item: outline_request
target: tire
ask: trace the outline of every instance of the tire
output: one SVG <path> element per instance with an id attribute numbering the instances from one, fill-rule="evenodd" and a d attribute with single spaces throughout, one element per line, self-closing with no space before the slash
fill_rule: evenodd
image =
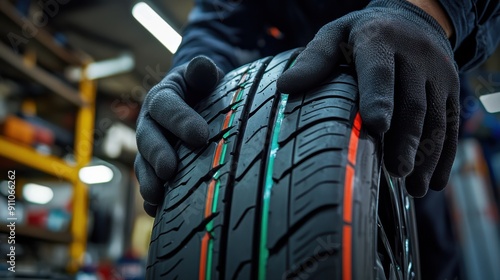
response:
<path id="1" fill-rule="evenodd" d="M 178 146 L 179 164 L 177 177 L 167 185 L 163 204 L 158 207 L 151 239 L 147 270 L 147 279 L 372 279 L 376 275 L 377 217 L 378 184 L 381 171 L 379 145 L 364 129 L 358 113 L 356 80 L 347 67 L 342 67 L 328 82 L 301 96 L 287 96 L 276 91 L 276 80 L 295 58 L 298 51 L 290 51 L 271 58 L 262 59 L 233 71 L 227 75 L 211 96 L 197 105 L 196 109 L 209 123 L 211 139 L 206 146 L 194 151 L 183 145 Z"/>

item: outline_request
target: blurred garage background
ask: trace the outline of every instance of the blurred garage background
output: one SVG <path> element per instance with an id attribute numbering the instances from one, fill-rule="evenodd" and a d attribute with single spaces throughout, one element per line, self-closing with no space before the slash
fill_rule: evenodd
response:
<path id="1" fill-rule="evenodd" d="M 186 23 L 193 1 L 169 0 L 153 0 L 145 2 L 126 0 L 2 0 L 0 4 L 0 260 L 0 278 L 13 277 L 8 271 L 11 248 L 9 223 L 15 221 L 15 251 L 16 277 L 52 279 L 65 279 L 70 275 L 82 279 L 142 279 L 153 220 L 144 213 L 133 169 L 133 162 L 137 148 L 135 142 L 135 123 L 143 97 L 169 70 L 172 57 L 180 40 L 179 34 Z M 481 279 L 485 275 L 499 274 L 498 267 L 499 260 L 500 124 L 499 102 L 479 96 L 500 92 L 500 55 L 499 51 L 483 66 L 463 77 L 462 142 L 447 192 L 456 232 L 466 253 L 464 279 Z M 15 200 L 11 195 L 15 184 Z"/>

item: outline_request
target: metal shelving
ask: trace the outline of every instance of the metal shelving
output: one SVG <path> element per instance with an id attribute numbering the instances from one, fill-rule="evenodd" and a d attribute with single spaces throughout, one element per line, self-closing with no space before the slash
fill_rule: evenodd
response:
<path id="1" fill-rule="evenodd" d="M 96 85 L 95 82 L 84 77 L 76 88 L 53 74 L 52 71 L 61 71 L 63 67 L 71 65 L 84 67 L 92 61 L 82 52 L 69 50 L 57 44 L 50 34 L 42 28 L 38 28 L 36 36 L 30 39 L 28 44 L 29 50 L 38 54 L 39 62 L 43 67 L 29 63 L 19 54 L 4 43 L 0 43 L 0 60 L 3 70 L 14 73 L 27 81 L 37 83 L 53 93 L 66 100 L 77 108 L 74 144 L 74 163 L 69 163 L 55 156 L 41 154 L 31 147 L 0 136 L 0 158 L 7 158 L 23 165 L 70 182 L 73 186 L 71 230 L 67 233 L 55 233 L 24 225 L 18 227 L 17 234 L 42 241 L 68 243 L 70 258 L 68 265 L 68 270 L 73 272 L 77 270 L 83 262 L 87 237 L 87 221 L 88 201 L 87 186 L 79 180 L 78 173 L 81 168 L 89 164 L 92 156 Z M 16 32 L 20 34 L 27 19 L 22 17 L 8 1 L 0 1 L 0 34 L 5 38 L 7 32 Z"/>

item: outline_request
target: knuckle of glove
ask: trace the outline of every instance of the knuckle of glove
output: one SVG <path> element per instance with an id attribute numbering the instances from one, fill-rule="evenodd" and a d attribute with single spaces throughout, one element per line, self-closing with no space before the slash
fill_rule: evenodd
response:
<path id="1" fill-rule="evenodd" d="M 156 205 L 149 204 L 148 202 L 144 201 L 143 206 L 144 211 L 145 211 L 149 216 L 154 218 L 156 215 L 157 210 L 158 206 Z"/>
<path id="2" fill-rule="evenodd" d="M 149 203 L 154 205 L 158 205 L 161 201 L 163 199 L 164 191 L 165 190 L 161 190 L 155 186 L 150 185 L 146 184 L 145 185 L 141 184 L 140 187 L 140 193 L 143 199 Z"/>
<path id="3" fill-rule="evenodd" d="M 156 137 L 152 137 L 150 132 L 151 130 L 144 125 L 137 129 L 137 133 L 136 135 L 137 141 L 138 153 L 151 165 L 155 172 L 157 176 L 165 180 L 167 180 L 173 176 L 177 168 L 177 158 L 169 153 L 168 150 L 172 150 L 170 144 L 166 141 L 162 141 Z"/>
<path id="4" fill-rule="evenodd" d="M 163 196 L 164 192 L 163 184 L 150 169 L 141 157 L 140 155 L 137 155 L 134 163 L 134 167 L 135 173 L 140 185 L 139 190 L 141 195 L 143 199 L 149 203 L 154 205 L 158 204 Z"/>
<path id="5" fill-rule="evenodd" d="M 195 104 L 211 92 L 216 86 L 222 78 L 224 76 L 224 72 L 219 68 L 216 65 L 211 59 L 205 56 L 197 56 L 190 61 L 186 66 L 183 73 L 187 86 L 191 94 L 190 94 L 186 100 L 190 104 Z"/>

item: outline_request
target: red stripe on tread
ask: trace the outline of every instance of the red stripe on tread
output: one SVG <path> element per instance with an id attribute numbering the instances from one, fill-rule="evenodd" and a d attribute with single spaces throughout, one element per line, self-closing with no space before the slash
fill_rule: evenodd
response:
<path id="1" fill-rule="evenodd" d="M 205 280 L 207 275 L 207 260 L 209 252 L 208 251 L 208 247 L 210 239 L 210 236 L 208 232 L 206 232 L 201 241 L 200 263 L 199 272 L 199 280 Z M 217 180 L 214 177 L 210 182 L 210 183 L 207 189 L 205 210 L 204 213 L 204 217 L 207 218 L 212 214 L 212 207 L 214 196 L 215 185 Z M 213 168 L 217 167 L 221 160 L 221 156 L 222 152 L 225 142 L 223 138 L 217 143 L 217 146 L 213 160 L 212 165 Z M 224 122 L 221 130 L 228 128 L 231 118 L 231 117 L 234 112 L 235 111 L 231 110 L 225 116 Z M 240 87 L 233 96 L 232 103 L 234 104 L 236 101 L 242 88 Z M 245 73 L 240 80 L 239 84 L 243 83 L 248 77 L 247 73 Z"/>
<path id="2" fill-rule="evenodd" d="M 354 125 L 354 126 L 358 131 L 358 133 L 361 129 L 362 124 L 362 120 L 360 116 L 359 112 L 358 112 L 355 118 Z M 358 134 L 359 136 L 359 133 Z"/>
<path id="3" fill-rule="evenodd" d="M 199 279 L 202 280 L 206 279 L 206 268 L 208 249 L 208 245 L 210 237 L 210 236 L 207 231 L 202 239 L 200 258 L 200 264 Z M 215 184 L 215 180 L 213 178 L 208 186 L 206 198 L 205 212 L 204 214 L 205 218 L 209 217 L 211 214 L 211 210 L 213 201 L 213 197 Z"/>
<path id="4" fill-rule="evenodd" d="M 209 232 L 206 232 L 202 239 L 201 249 L 200 258 L 199 277 L 199 280 L 203 280 L 206 279 L 206 268 L 207 260 L 208 244 L 210 237 L 208 233 Z"/>
<path id="5" fill-rule="evenodd" d="M 361 118 L 359 113 L 357 113 L 352 130 L 351 129 L 350 141 L 348 151 L 348 161 L 354 165 L 356 164 L 356 158 L 357 150 L 359 139 L 359 135 L 361 127 L 361 122 L 362 124 Z"/>
<path id="6" fill-rule="evenodd" d="M 350 225 L 344 225 L 343 228 L 343 237 L 342 244 L 343 242 L 342 251 L 342 260 L 343 258 L 342 266 L 343 272 L 342 279 L 345 280 L 351 280 L 352 278 L 352 229 Z"/>
<path id="7" fill-rule="evenodd" d="M 347 164 L 346 171 L 345 183 L 344 192 L 343 215 L 344 222 L 351 223 L 352 221 L 352 209 L 353 197 L 354 179 L 355 171 L 353 167 Z"/>
<path id="8" fill-rule="evenodd" d="M 237 98 L 239 94 L 242 89 L 240 87 L 234 94 L 232 99 L 231 104 L 234 104 L 235 103 Z"/>
<path id="9" fill-rule="evenodd" d="M 223 147 L 225 142 L 224 139 L 222 139 L 218 142 L 214 158 L 212 165 L 214 168 L 218 166 L 219 165 L 222 149 Z"/>
<path id="10" fill-rule="evenodd" d="M 206 199 L 205 214 L 205 218 L 207 218 L 211 215 L 211 211 L 213 200 L 214 191 L 215 185 L 215 181 L 216 180 L 212 179 L 208 187 L 207 192 Z"/>
<path id="11" fill-rule="evenodd" d="M 234 104 L 237 100 L 236 100 L 239 94 L 242 89 L 241 86 L 235 93 L 233 96 L 232 102 L 230 103 Z M 248 75 L 246 72 L 242 77 L 239 82 L 240 85 L 245 82 L 246 82 L 247 77 L 248 79 Z"/>
<path id="12" fill-rule="evenodd" d="M 226 114 L 225 119 L 223 125 L 223 130 L 229 127 L 230 120 L 232 115 L 233 111 L 230 111 L 230 112 Z"/>
<path id="13" fill-rule="evenodd" d="M 344 223 L 348 223 L 343 225 L 342 242 L 342 280 L 352 280 L 352 228 L 350 224 L 352 221 L 354 188 L 355 172 L 355 168 L 359 138 L 362 122 L 359 112 L 356 115 L 350 136 L 348 151 L 348 159 L 349 163 L 347 164 L 346 169 L 343 204 L 343 217 Z"/>

